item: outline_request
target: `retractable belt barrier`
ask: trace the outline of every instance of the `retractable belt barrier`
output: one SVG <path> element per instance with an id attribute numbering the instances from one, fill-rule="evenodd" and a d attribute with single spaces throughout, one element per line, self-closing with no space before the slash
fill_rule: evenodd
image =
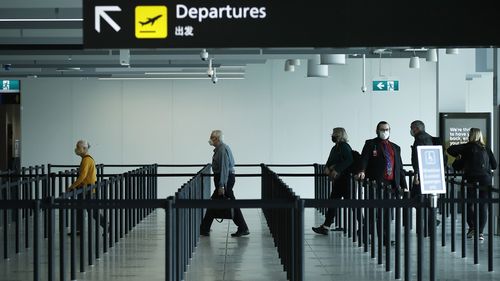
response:
<path id="1" fill-rule="evenodd" d="M 241 167 L 261 167 L 261 174 L 236 174 L 241 177 L 261 177 L 261 200 L 231 200 L 220 202 L 209 201 L 211 180 L 210 165 L 102 165 L 98 166 L 98 184 L 65 193 L 65 189 L 76 176 L 76 170 L 54 171 L 67 166 L 49 165 L 46 174 L 44 166 L 24 168 L 19 175 L 10 171 L 0 173 L 0 208 L 2 221 L 4 258 L 10 258 L 13 247 L 18 254 L 24 238 L 24 248 L 33 247 L 34 280 L 47 279 L 40 276 L 40 256 L 45 255 L 48 260 L 48 280 L 55 280 L 56 242 L 59 242 L 60 280 L 76 279 L 77 261 L 81 272 L 121 239 L 156 208 L 164 209 L 166 213 L 165 280 L 182 280 L 190 260 L 199 240 L 199 228 L 205 208 L 261 208 L 265 217 L 287 276 L 289 280 L 304 280 L 304 208 L 315 208 L 323 213 L 329 208 L 338 208 L 335 224 L 343 232 L 343 236 L 352 240 L 353 246 L 361 248 L 380 264 L 385 264 L 386 271 L 394 270 L 396 279 L 400 279 L 403 272 L 405 280 L 411 280 L 412 275 L 410 261 L 412 236 L 417 238 L 417 280 L 423 280 L 424 256 L 424 238 L 429 237 L 428 280 L 436 280 L 436 215 L 441 213 L 441 245 L 446 247 L 447 237 L 451 240 L 451 251 L 455 252 L 456 221 L 461 214 L 462 257 L 466 257 L 466 223 L 467 205 L 474 210 L 474 222 L 479 225 L 478 209 L 486 203 L 488 211 L 488 270 L 493 271 L 493 228 L 492 205 L 500 203 L 492 194 L 499 191 L 490 186 L 483 187 L 457 179 L 457 173 L 447 177 L 447 193 L 436 199 L 421 195 L 410 198 L 410 193 L 404 190 L 394 190 L 371 180 L 360 181 L 351 176 L 349 198 L 330 200 L 331 180 L 323 174 L 324 167 L 318 164 L 288 165 L 245 164 Z M 157 199 L 157 178 L 165 176 L 188 176 L 192 176 L 174 195 L 164 199 Z M 314 199 L 301 199 L 280 177 L 314 177 Z M 203 167 L 195 174 L 158 174 L 158 167 Z M 312 167 L 315 173 L 275 173 L 271 167 Z M 105 167 L 132 167 L 137 169 L 121 174 L 105 174 Z M 474 263 L 478 264 L 480 253 L 478 245 L 479 235 L 477 231 L 474 235 Z M 88 216 L 77 230 L 77 214 L 80 210 Z M 48 241 L 47 252 L 42 253 L 40 240 L 42 236 Z M 413 172 L 406 172 L 408 185 L 413 187 Z M 71 273 L 67 274 L 65 260 L 69 251 Z M 68 226 L 71 232 L 69 249 L 65 249 Z M 413 208 L 416 212 L 416 231 L 413 233 Z M 78 251 L 76 243 L 78 229 L 81 237 Z M 487 196 L 480 197 L 479 191 L 487 192 Z M 451 231 L 451 238 L 445 235 L 447 230 Z M 14 246 L 7 241 L 14 237 Z M 467 199 L 467 193 L 476 195 Z M 33 236 L 32 242 L 29 236 L 30 230 Z M 451 226 L 447 229 L 448 218 Z"/>

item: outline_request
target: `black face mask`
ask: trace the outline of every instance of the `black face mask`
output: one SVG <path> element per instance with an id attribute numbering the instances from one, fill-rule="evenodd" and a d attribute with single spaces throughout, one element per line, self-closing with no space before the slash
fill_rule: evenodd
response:
<path id="1" fill-rule="evenodd" d="M 338 141 L 338 137 L 334 136 L 331 137 L 332 142 L 336 143 Z"/>

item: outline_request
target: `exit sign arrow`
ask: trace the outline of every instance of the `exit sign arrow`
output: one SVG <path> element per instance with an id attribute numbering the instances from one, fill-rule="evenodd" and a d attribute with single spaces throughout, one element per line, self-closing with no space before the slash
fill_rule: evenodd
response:
<path id="1" fill-rule="evenodd" d="M 122 9 L 118 6 L 95 6 L 95 29 L 99 34 L 101 30 L 101 24 L 100 26 L 101 20 L 101 18 L 107 22 L 116 32 L 120 31 L 121 27 L 105 12 L 118 12 Z"/>

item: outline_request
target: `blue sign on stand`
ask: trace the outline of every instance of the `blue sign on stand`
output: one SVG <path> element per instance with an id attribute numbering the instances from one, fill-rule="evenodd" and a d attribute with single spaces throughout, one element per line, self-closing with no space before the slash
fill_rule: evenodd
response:
<path id="1" fill-rule="evenodd" d="M 444 174 L 443 155 L 442 146 L 437 145 L 437 146 L 417 146 L 417 152 L 419 164 L 419 175 L 421 190 L 421 194 L 439 194 L 446 193 L 446 186 Z"/>

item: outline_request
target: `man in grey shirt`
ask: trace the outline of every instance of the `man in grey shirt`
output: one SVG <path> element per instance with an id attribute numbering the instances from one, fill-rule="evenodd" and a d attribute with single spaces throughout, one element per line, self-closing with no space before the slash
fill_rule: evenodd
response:
<path id="1" fill-rule="evenodd" d="M 214 175 L 215 190 L 212 197 L 223 196 L 224 195 L 232 200 L 235 200 L 233 189 L 235 183 L 234 168 L 235 162 L 231 150 L 227 144 L 223 143 L 222 138 L 222 131 L 218 130 L 214 130 L 211 134 L 209 144 L 215 147 L 212 162 L 212 168 Z M 231 234 L 232 237 L 238 237 L 250 234 L 247 225 L 239 208 L 234 208 L 234 214 L 233 221 L 238 227 L 237 231 Z M 209 209 L 207 211 L 200 227 L 200 234 L 204 236 L 209 236 L 210 228 L 214 218 Z"/>

